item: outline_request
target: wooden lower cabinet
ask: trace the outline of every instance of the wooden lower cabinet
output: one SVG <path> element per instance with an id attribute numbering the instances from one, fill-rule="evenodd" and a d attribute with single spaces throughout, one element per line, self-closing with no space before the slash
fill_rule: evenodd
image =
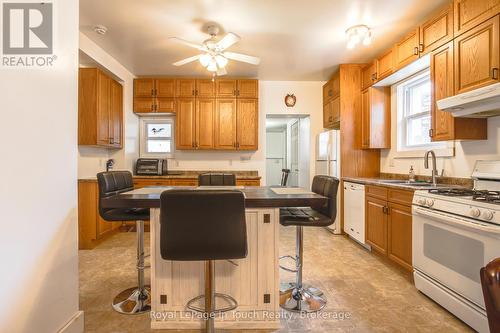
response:
<path id="1" fill-rule="evenodd" d="M 366 243 L 370 245 L 372 249 L 381 254 L 386 256 L 391 260 L 407 270 L 412 270 L 412 212 L 411 204 L 413 196 L 413 191 L 395 189 L 378 186 L 366 186 L 365 213 Z"/>
<path id="2" fill-rule="evenodd" d="M 198 186 L 198 182 L 197 178 L 168 178 L 160 179 L 162 178 L 155 179 L 134 177 L 134 188 L 142 188 L 148 186 Z M 260 179 L 236 179 L 236 186 L 260 186 Z"/>

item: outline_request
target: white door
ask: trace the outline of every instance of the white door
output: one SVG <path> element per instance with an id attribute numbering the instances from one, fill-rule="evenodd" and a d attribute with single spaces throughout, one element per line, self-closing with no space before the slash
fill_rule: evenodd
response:
<path id="1" fill-rule="evenodd" d="M 299 169 L 299 122 L 298 120 L 292 124 L 290 130 L 291 131 L 290 136 L 291 137 L 290 142 L 290 167 L 289 186 L 298 186 L 298 179 L 300 170 Z"/>
<path id="2" fill-rule="evenodd" d="M 286 131 L 266 131 L 266 183 L 268 186 L 275 185 L 280 185 L 281 181 L 282 169 L 286 168 Z"/>

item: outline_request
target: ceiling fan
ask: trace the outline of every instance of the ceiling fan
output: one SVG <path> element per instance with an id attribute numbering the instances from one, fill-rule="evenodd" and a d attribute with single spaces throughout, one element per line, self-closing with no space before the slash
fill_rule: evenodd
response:
<path id="1" fill-rule="evenodd" d="M 239 41 L 241 38 L 236 34 L 229 32 L 224 37 L 219 40 L 217 36 L 219 29 L 217 25 L 211 25 L 206 28 L 210 37 L 201 44 L 193 43 L 177 37 L 170 37 L 171 40 L 179 43 L 202 51 L 202 53 L 173 63 L 174 66 L 181 66 L 197 60 L 209 71 L 220 76 L 228 74 L 225 68 L 229 60 L 233 60 L 247 63 L 257 65 L 260 63 L 260 59 L 256 57 L 238 53 L 225 51 L 230 47 Z"/>

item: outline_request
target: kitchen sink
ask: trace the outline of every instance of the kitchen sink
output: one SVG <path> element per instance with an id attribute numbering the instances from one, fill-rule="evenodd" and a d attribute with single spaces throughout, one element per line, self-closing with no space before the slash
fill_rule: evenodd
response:
<path id="1" fill-rule="evenodd" d="M 398 185 L 404 185 L 418 187 L 435 187 L 432 183 L 424 182 L 412 182 L 405 180 L 395 180 L 391 179 L 389 180 L 380 180 L 381 183 L 384 183 Z"/>

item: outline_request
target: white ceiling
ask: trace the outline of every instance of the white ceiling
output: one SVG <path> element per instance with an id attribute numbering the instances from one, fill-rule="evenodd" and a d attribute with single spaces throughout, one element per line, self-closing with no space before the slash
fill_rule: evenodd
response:
<path id="1" fill-rule="evenodd" d="M 261 0 L 85 0 L 80 0 L 80 30 L 119 61 L 135 75 L 207 75 L 207 71 L 197 62 L 180 67 L 171 66 L 172 62 L 197 54 L 197 50 L 174 43 L 167 38 L 173 36 L 200 43 L 208 37 L 203 31 L 203 26 L 210 22 L 217 22 L 225 32 L 230 31 L 242 36 L 242 40 L 229 50 L 261 57 L 261 65 L 255 66 L 231 61 L 227 66 L 228 75 L 256 77 L 262 80 L 326 80 L 340 63 L 358 63 L 368 61 L 418 24 L 429 14 L 448 0 Z M 368 47 L 359 46 L 353 50 L 346 50 L 345 29 L 355 24 L 368 24 L 372 29 L 375 41 Z M 97 35 L 93 30 L 94 25 L 105 25 L 108 29 L 106 36 Z"/>

